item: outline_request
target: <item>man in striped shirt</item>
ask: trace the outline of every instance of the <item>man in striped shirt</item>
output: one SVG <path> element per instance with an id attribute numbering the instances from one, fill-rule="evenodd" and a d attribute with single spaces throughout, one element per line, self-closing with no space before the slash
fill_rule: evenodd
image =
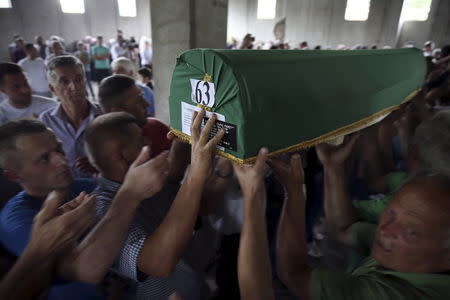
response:
<path id="1" fill-rule="evenodd" d="M 133 223 L 129 229 L 128 236 L 112 269 L 121 275 L 139 282 L 137 292 L 137 299 L 166 299 L 176 292 L 185 300 L 206 299 L 207 288 L 201 274 L 182 258 L 184 252 L 193 235 L 194 228 L 199 211 L 201 197 L 205 182 L 211 171 L 216 146 L 224 134 L 222 130 L 208 142 L 208 136 L 217 117 L 212 117 L 201 131 L 200 127 L 205 111 L 194 116 L 191 129 L 192 140 L 191 166 L 181 187 L 167 184 L 157 195 L 142 201 L 136 212 Z M 125 178 L 128 168 L 138 155 L 144 143 L 140 127 L 134 117 L 124 112 L 104 114 L 94 120 L 88 127 L 85 133 L 86 148 L 90 161 L 100 172 L 96 193 L 98 218 L 104 215 Z M 144 147 L 144 156 L 150 156 L 148 147 Z"/>

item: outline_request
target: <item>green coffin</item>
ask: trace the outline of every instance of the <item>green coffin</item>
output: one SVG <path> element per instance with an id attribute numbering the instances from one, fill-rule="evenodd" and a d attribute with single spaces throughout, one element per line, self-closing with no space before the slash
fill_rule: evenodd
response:
<path id="1" fill-rule="evenodd" d="M 344 135 L 375 122 L 399 106 L 399 104 L 420 87 L 424 80 L 426 66 L 422 51 L 415 49 L 371 50 L 349 51 L 253 50 L 229 50 L 195 49 L 183 53 L 178 59 L 173 74 L 170 91 L 170 119 L 172 130 L 176 135 L 185 140 L 189 140 L 192 111 L 201 107 L 216 113 L 219 117 L 218 127 L 226 129 L 227 135 L 218 153 L 224 156 L 242 163 L 252 162 L 261 146 L 267 146 L 272 155 L 283 152 L 293 151 Z"/>

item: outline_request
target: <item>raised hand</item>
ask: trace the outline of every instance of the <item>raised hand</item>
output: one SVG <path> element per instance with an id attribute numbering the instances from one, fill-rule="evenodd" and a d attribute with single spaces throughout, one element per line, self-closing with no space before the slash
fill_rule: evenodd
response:
<path id="1" fill-rule="evenodd" d="M 35 217 L 29 246 L 37 252 L 46 255 L 57 255 L 63 252 L 69 246 L 80 238 L 93 223 L 94 219 L 94 211 L 95 197 L 88 195 L 83 192 L 79 196 L 63 205 L 66 193 L 58 191 L 53 191 L 46 199 L 40 211 Z"/>
<path id="2" fill-rule="evenodd" d="M 301 192 L 304 181 L 304 173 L 301 158 L 299 154 L 295 154 L 291 156 L 289 163 L 286 163 L 279 159 L 273 158 L 275 159 L 269 159 L 268 162 L 269 165 L 272 169 L 275 174 L 286 189 L 292 188 L 299 189 Z"/>
<path id="3" fill-rule="evenodd" d="M 233 168 L 236 176 L 240 184 L 245 199 L 250 198 L 251 195 L 259 191 L 264 186 L 264 182 L 266 161 L 268 157 L 268 152 L 267 148 L 261 148 L 258 154 L 256 161 L 254 165 L 244 165 L 242 166 L 236 163 L 233 163 Z"/>
<path id="4" fill-rule="evenodd" d="M 202 180 L 206 180 L 212 169 L 214 159 L 216 146 L 224 136 L 225 132 L 223 129 L 219 130 L 217 134 L 209 140 L 209 136 L 214 124 L 215 124 L 217 118 L 215 114 L 213 114 L 202 130 L 201 128 L 201 124 L 206 112 L 203 110 L 198 113 L 194 112 L 191 128 L 191 142 L 192 146 L 191 155 L 191 163 L 190 174 Z"/>
<path id="5" fill-rule="evenodd" d="M 342 144 L 338 146 L 335 146 L 328 144 L 323 143 L 316 146 L 316 151 L 319 159 L 324 166 L 335 165 L 341 165 L 346 162 L 352 153 L 356 142 L 360 134 L 355 134 L 350 137 L 347 136 Z"/>
<path id="6" fill-rule="evenodd" d="M 137 158 L 131 165 L 125 177 L 122 187 L 122 189 L 131 194 L 133 199 L 135 199 L 139 202 L 154 195 L 162 189 L 166 182 L 169 168 L 168 155 L 168 151 L 164 151 L 152 159 L 150 159 L 150 148 L 145 145 Z"/>

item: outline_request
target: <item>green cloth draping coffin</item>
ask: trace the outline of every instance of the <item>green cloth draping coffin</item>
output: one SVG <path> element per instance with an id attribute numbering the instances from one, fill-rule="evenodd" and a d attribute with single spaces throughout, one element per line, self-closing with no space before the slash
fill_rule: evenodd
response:
<path id="1" fill-rule="evenodd" d="M 226 128 L 227 134 L 221 146 L 219 153 L 233 160 L 246 163 L 253 161 L 261 146 L 266 146 L 272 154 L 300 149 L 340 136 L 372 123 L 396 108 L 409 95 L 420 87 L 424 80 L 426 64 L 421 51 L 417 49 L 370 50 L 350 51 L 254 50 L 229 50 L 195 49 L 184 52 L 178 59 L 173 74 L 170 91 L 170 114 L 171 126 L 174 133 L 185 140 L 189 139 L 190 131 L 189 127 L 193 110 L 198 110 L 200 106 L 215 113 L 219 116 L 218 128 Z"/>

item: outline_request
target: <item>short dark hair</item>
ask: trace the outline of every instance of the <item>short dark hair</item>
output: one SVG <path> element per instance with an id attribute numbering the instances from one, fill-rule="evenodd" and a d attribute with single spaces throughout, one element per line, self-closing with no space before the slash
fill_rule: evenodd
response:
<path id="1" fill-rule="evenodd" d="M 11 167 L 18 168 L 20 167 L 20 160 L 16 158 L 17 151 L 15 142 L 18 137 L 25 135 L 30 135 L 40 133 L 47 131 L 48 129 L 43 123 L 37 120 L 33 119 L 20 119 L 18 120 L 10 121 L 0 126 L 0 168 L 7 168 Z"/>
<path id="2" fill-rule="evenodd" d="M 105 147 L 112 142 L 125 146 L 129 143 L 130 133 L 128 125 L 133 124 L 139 125 L 135 117 L 128 113 L 124 112 L 113 112 L 107 114 L 101 115 L 95 119 L 89 124 L 84 133 L 85 149 L 92 163 L 102 172 L 109 169 L 111 164 L 109 154 L 105 152 Z"/>
<path id="3" fill-rule="evenodd" d="M 24 48 L 27 52 L 28 51 L 32 49 L 35 48 L 34 44 L 30 43 L 26 43 L 28 44 L 25 44 Z"/>
<path id="4" fill-rule="evenodd" d="M 139 68 L 138 72 L 141 76 L 151 79 L 152 79 L 153 75 L 151 70 L 148 68 L 144 67 L 140 69 Z"/>
<path id="5" fill-rule="evenodd" d="M 99 96 L 99 103 L 104 113 L 111 112 L 112 108 L 117 107 L 122 107 L 125 99 L 123 99 L 123 94 L 126 90 L 135 85 L 135 80 L 129 76 L 123 75 L 113 75 L 106 78 L 101 81 L 98 94 Z"/>
<path id="6" fill-rule="evenodd" d="M 13 75 L 21 73 L 23 73 L 23 69 L 18 65 L 14 63 L 11 63 L 8 62 L 4 63 L 0 63 L 0 86 L 3 85 L 4 81 L 4 77 L 7 75 Z"/>

